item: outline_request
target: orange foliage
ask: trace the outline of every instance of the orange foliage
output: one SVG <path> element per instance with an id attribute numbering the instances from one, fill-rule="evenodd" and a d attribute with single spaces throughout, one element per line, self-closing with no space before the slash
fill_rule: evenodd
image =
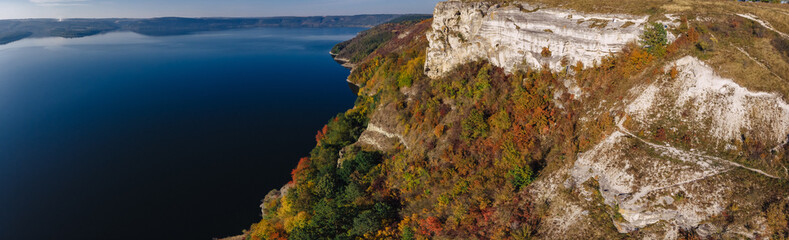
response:
<path id="1" fill-rule="evenodd" d="M 442 231 L 442 225 L 440 221 L 437 217 L 432 216 L 427 218 L 420 221 L 419 220 L 419 224 L 421 228 L 420 230 L 422 235 L 429 235 L 436 234 Z"/>
<path id="2" fill-rule="evenodd" d="M 667 53 L 670 55 L 677 53 L 680 49 L 690 45 L 694 44 L 699 41 L 700 36 L 698 32 L 696 31 L 694 27 L 688 27 L 686 31 L 677 39 L 671 44 L 667 48 Z M 687 27 L 687 20 L 683 17 L 682 25 Z"/>
<path id="3" fill-rule="evenodd" d="M 249 239 L 254 240 L 261 240 L 265 239 L 278 240 L 287 240 L 287 236 L 281 223 L 276 223 L 278 224 L 273 225 L 269 222 L 264 220 L 259 223 L 252 226 L 251 231 L 249 235 Z"/>
<path id="4" fill-rule="evenodd" d="M 297 179 L 297 175 L 299 175 L 305 169 L 309 167 L 310 161 L 308 157 L 304 157 L 300 159 L 298 164 L 297 167 L 293 169 L 291 173 L 292 177 L 292 182 L 295 183 Z"/>
<path id="5" fill-rule="evenodd" d="M 323 130 L 318 131 L 315 137 L 317 144 L 320 145 L 321 140 L 324 138 L 328 130 L 328 125 L 323 125 L 325 126 L 321 129 Z"/>
<path id="6" fill-rule="evenodd" d="M 548 47 L 543 47 L 541 52 L 541 56 L 545 57 L 549 57 L 553 54 L 552 53 Z"/>
<path id="7" fill-rule="evenodd" d="M 434 128 L 434 135 L 437 137 L 441 137 L 441 135 L 442 135 L 444 131 L 445 125 L 439 125 Z"/>
<path id="8" fill-rule="evenodd" d="M 629 52 L 627 54 L 627 63 L 624 67 L 622 71 L 625 77 L 632 75 L 632 74 L 641 70 L 646 67 L 650 63 L 651 63 L 654 57 L 644 50 L 640 48 L 634 48 Z"/>

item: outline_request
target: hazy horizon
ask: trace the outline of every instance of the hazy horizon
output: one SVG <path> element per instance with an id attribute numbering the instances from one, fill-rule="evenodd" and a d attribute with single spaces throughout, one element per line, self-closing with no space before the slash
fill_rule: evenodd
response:
<path id="1" fill-rule="evenodd" d="M 83 19 L 142 19 L 165 18 L 190 18 L 194 19 L 207 18 L 230 18 L 237 19 L 248 18 L 252 19 L 257 18 L 301 17 L 322 17 L 345 16 L 352 16 L 375 15 L 384 15 L 391 14 L 395 15 L 424 14 L 432 14 L 430 13 L 361 13 L 357 14 L 341 14 L 319 15 L 285 15 L 263 16 L 167 16 L 145 17 L 65 17 L 61 18 L 45 17 L 17 18 L 0 18 L 0 20 L 60 20 Z"/>
<path id="2" fill-rule="evenodd" d="M 176 0 L 169 1 L 142 0 L 5 0 L 0 3 L 0 19 L 60 19 L 89 18 L 146 18 L 169 17 L 202 18 L 224 17 L 233 18 L 243 17 L 254 18 L 260 17 L 305 16 L 329 16 L 375 14 L 430 14 L 438 0 L 407 0 L 397 1 L 375 0 L 293 0 L 289 1 L 275 0 Z"/>

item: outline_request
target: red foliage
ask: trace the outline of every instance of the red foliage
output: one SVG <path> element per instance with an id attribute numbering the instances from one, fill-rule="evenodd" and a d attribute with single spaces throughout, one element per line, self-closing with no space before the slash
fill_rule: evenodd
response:
<path id="1" fill-rule="evenodd" d="M 315 137 L 317 144 L 320 145 L 321 140 L 324 138 L 328 130 L 328 125 L 323 125 L 325 126 L 321 129 L 323 130 L 318 131 Z"/>
<path id="2" fill-rule="evenodd" d="M 432 216 L 425 219 L 419 220 L 419 224 L 421 228 L 421 234 L 426 235 L 431 235 L 436 234 L 442 231 L 443 230 L 441 221 L 436 217 Z"/>
<path id="3" fill-rule="evenodd" d="M 698 32 L 696 31 L 694 27 L 689 27 L 685 33 L 684 33 L 677 39 L 671 44 L 667 48 L 667 53 L 671 55 L 675 53 L 680 49 L 687 46 L 694 44 L 699 41 L 700 36 Z"/>
<path id="4" fill-rule="evenodd" d="M 308 157 L 304 157 L 300 159 L 298 164 L 296 168 L 292 170 L 291 174 L 292 176 L 292 182 L 295 183 L 297 179 L 297 175 L 299 175 L 305 169 L 309 167 L 310 161 Z"/>

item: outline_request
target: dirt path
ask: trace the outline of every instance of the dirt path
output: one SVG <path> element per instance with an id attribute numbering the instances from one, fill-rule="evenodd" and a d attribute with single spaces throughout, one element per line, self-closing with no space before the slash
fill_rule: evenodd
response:
<path id="1" fill-rule="evenodd" d="M 626 129 L 623 125 L 625 117 L 616 124 L 620 131 L 640 141 L 653 147 L 658 149 L 662 149 L 673 153 L 683 155 L 687 155 L 704 158 L 712 159 L 721 162 L 725 163 L 732 166 L 741 168 L 775 179 L 782 179 L 782 178 L 774 176 L 765 172 L 761 170 L 748 167 L 742 165 L 738 163 L 727 160 L 717 157 L 700 154 L 686 151 L 669 146 L 665 146 L 652 143 L 641 138 L 633 134 Z"/>

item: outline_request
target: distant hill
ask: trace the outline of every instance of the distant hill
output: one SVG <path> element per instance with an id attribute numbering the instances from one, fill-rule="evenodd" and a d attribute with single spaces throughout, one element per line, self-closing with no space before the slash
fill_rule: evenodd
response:
<path id="1" fill-rule="evenodd" d="M 0 20 L 0 45 L 27 38 L 50 37 L 76 38 L 116 31 L 129 31 L 151 36 L 157 36 L 178 35 L 204 31 L 215 31 L 235 29 L 244 29 L 266 27 L 361 27 L 368 28 L 399 18 L 405 18 L 418 15 L 380 14 L 376 15 L 332 16 L 297 17 L 232 18 L 182 18 L 174 17 L 143 19 L 70 19 L 59 20 L 49 19 Z"/>
<path id="2" fill-rule="evenodd" d="M 391 20 L 383 24 L 374 27 L 366 31 L 362 32 L 355 38 L 336 45 L 331 51 L 331 53 L 337 61 L 342 63 L 345 67 L 352 67 L 360 62 L 374 51 L 378 49 L 384 45 L 397 35 L 402 34 L 416 23 L 423 21 L 432 17 L 431 15 L 405 15 Z"/>

